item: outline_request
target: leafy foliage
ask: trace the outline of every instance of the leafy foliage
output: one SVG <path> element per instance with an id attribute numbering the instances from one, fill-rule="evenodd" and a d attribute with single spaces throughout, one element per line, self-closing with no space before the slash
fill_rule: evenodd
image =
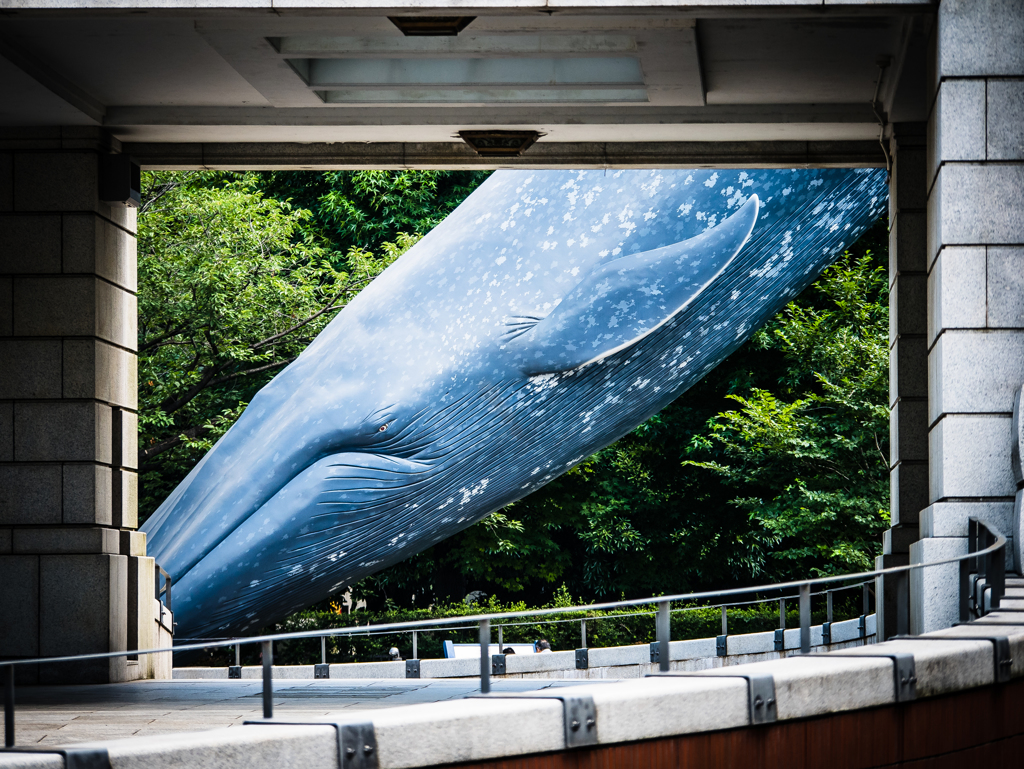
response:
<path id="1" fill-rule="evenodd" d="M 338 251 L 343 253 L 354 247 L 376 252 L 386 243 L 395 241 L 400 233 L 426 233 L 439 223 L 488 176 L 490 172 L 456 171 L 396 171 L 366 170 L 362 171 L 335 171 L 313 174 L 306 172 L 272 172 L 264 175 L 264 186 L 268 194 L 311 211 L 311 226 Z"/>
<path id="2" fill-rule="evenodd" d="M 394 243 L 383 243 L 378 255 L 354 246 L 341 256 L 308 229 L 311 213 L 265 195 L 255 174 L 183 173 L 146 173 L 139 232 L 139 413 L 141 493 L 140 511 L 144 520 L 238 417 L 252 395 L 283 367 L 296 357 L 352 297 L 419 238 L 399 232 Z"/>
<path id="3" fill-rule="evenodd" d="M 742 495 L 732 501 L 777 544 L 769 556 L 782 568 L 783 561 L 818 572 L 835 573 L 870 569 L 881 532 L 888 525 L 885 437 L 887 426 L 888 311 L 881 301 L 887 296 L 885 268 L 873 266 L 870 253 L 857 259 L 847 254 L 824 274 L 814 287 L 820 307 L 795 302 L 754 336 L 754 346 L 782 351 L 788 364 L 780 383 L 780 396 L 755 386 L 747 396 L 729 395 L 740 406 L 709 421 L 710 433 L 698 447 L 708 453 L 714 443 L 724 456 L 724 461 L 687 461 L 683 464 L 708 469 L 721 475 L 725 483 Z"/>

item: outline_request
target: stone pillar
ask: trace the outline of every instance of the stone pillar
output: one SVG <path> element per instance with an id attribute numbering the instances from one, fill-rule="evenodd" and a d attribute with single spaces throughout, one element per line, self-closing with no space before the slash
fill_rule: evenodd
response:
<path id="1" fill-rule="evenodd" d="M 984 517 L 1004 533 L 1011 534 L 1014 485 L 1010 462 L 1012 401 L 1015 388 L 1024 381 L 1024 149 L 1024 4 L 1016 0 L 941 0 L 933 39 L 930 116 L 928 126 L 928 230 L 929 506 L 920 517 L 921 540 L 910 547 L 912 561 L 923 562 L 966 552 L 967 517 Z M 958 621 L 957 566 L 928 568 L 914 580 L 912 631 L 926 632 Z"/>
<path id="2" fill-rule="evenodd" d="M 927 416 L 928 376 L 926 333 L 927 329 L 926 186 L 926 125 L 919 123 L 898 123 L 893 125 L 890 146 L 892 169 L 890 181 L 889 245 L 890 312 L 890 440 L 891 528 L 885 532 L 882 555 L 876 559 L 876 569 L 909 564 L 910 545 L 919 538 L 919 514 L 928 504 L 928 420 Z M 878 617 L 880 635 L 887 637 L 897 633 L 896 608 L 896 579 L 887 579 L 880 604 L 884 609 Z"/>
<path id="3" fill-rule="evenodd" d="M 145 537 L 136 531 L 137 445 L 135 209 L 105 204 L 98 199 L 98 157 L 117 149 L 98 129 L 88 128 L 7 129 L 0 139 L 0 546 L 0 656 L 10 658 L 126 650 L 129 637 L 129 603 L 140 607 L 142 591 L 151 606 L 153 587 L 128 581 L 145 555 Z M 42 683 L 119 681 L 141 675 L 124 658 L 83 665 L 55 665 L 31 673 Z"/>

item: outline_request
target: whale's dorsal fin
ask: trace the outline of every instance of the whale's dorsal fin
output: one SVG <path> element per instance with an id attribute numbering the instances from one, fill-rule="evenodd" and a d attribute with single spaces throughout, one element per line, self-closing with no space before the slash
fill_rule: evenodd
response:
<path id="1" fill-rule="evenodd" d="M 696 298 L 734 258 L 749 238 L 757 217 L 759 202 L 756 195 L 751 195 L 747 202 L 734 214 L 716 227 L 688 240 L 653 250 L 623 257 L 597 265 L 568 293 L 551 313 L 542 319 L 531 316 L 517 316 L 506 319 L 507 329 L 503 346 L 524 374 L 533 375 L 569 370 L 600 359 L 632 345 L 668 321 Z"/>

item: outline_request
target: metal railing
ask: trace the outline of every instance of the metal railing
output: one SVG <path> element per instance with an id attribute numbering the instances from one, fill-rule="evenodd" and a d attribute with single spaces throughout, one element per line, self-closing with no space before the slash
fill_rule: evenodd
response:
<path id="1" fill-rule="evenodd" d="M 897 579 L 898 591 L 909 593 L 908 575 L 914 570 L 955 563 L 960 565 L 960 601 L 961 621 L 967 621 L 997 608 L 1005 590 L 1005 537 L 983 521 L 971 518 L 968 554 L 940 560 L 858 573 L 742 588 L 607 602 L 582 606 L 549 608 L 370 625 L 375 632 L 411 631 L 453 626 L 471 621 L 477 623 L 480 648 L 480 687 L 482 694 L 490 691 L 491 662 L 490 653 L 491 621 L 650 605 L 656 606 L 658 660 L 660 671 L 669 671 L 670 614 L 672 602 L 697 602 L 732 596 L 746 596 L 796 589 L 799 603 L 801 654 L 810 652 L 811 603 L 812 587 L 874 578 L 877 585 L 876 596 L 884 596 L 884 580 L 891 578 Z M 301 631 L 219 641 L 205 641 L 164 648 L 0 661 L 0 674 L 4 680 L 5 746 L 14 746 L 14 669 L 20 665 L 70 663 L 88 660 L 110 659 L 137 654 L 158 654 L 255 644 L 260 644 L 262 652 L 262 694 L 264 719 L 273 718 L 273 642 L 278 641 L 356 635 L 367 632 L 367 625 L 326 630 Z M 897 610 L 906 616 L 896 624 L 909 626 L 909 600 L 898 601 Z M 786 617 L 783 604 L 781 617 Z"/>
<path id="2" fill-rule="evenodd" d="M 172 580 L 170 575 L 157 563 L 154 570 L 155 584 L 155 596 L 158 601 L 161 601 L 168 610 L 173 612 L 172 603 Z M 163 580 L 163 585 L 160 584 Z"/>
<path id="3" fill-rule="evenodd" d="M 579 622 L 581 649 L 588 648 L 588 623 L 642 616 L 657 617 L 657 609 L 650 611 L 622 612 L 592 615 L 578 619 L 553 619 L 530 622 L 504 622 L 491 625 L 492 634 L 497 631 L 499 649 L 504 647 L 504 629 L 542 625 L 553 625 Z M 727 609 L 758 605 L 778 601 L 779 629 L 784 632 L 786 625 L 786 601 L 799 599 L 799 592 L 777 598 L 759 599 L 673 608 L 669 611 L 674 614 L 705 610 L 722 610 L 722 634 L 719 639 L 729 636 Z M 826 596 L 826 619 L 824 623 L 826 635 L 834 617 L 833 604 L 833 594 L 860 588 L 863 596 L 863 611 L 859 616 L 862 639 L 865 634 L 864 620 L 870 612 L 869 586 L 875 584 L 873 579 L 841 587 L 812 592 L 812 596 Z M 422 632 L 438 632 L 430 629 L 378 630 L 381 625 L 360 625 L 349 635 L 361 637 L 409 635 L 412 649 L 411 659 L 418 659 L 418 634 Z M 205 638 L 178 638 L 175 642 L 187 642 L 206 643 L 209 649 L 212 641 L 229 641 L 234 643 L 234 666 L 229 668 L 229 678 L 238 676 L 233 672 L 241 668 L 241 644 L 248 642 L 248 637 L 209 637 Z M 318 630 L 320 643 L 320 665 L 328 665 L 326 639 L 334 634 L 334 628 Z M 450 632 L 479 630 L 475 622 L 471 625 L 443 627 Z M 379 657 L 370 660 L 381 661 L 391 658 Z M 780 636 L 776 633 L 776 644 L 781 642 Z M 587 606 L 583 611 L 592 611 L 592 607 Z M 469 614 L 458 618 L 465 621 Z"/>

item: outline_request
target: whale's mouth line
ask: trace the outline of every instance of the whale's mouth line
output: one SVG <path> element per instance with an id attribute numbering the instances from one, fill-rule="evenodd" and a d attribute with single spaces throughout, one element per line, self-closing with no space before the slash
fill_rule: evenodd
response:
<path id="1" fill-rule="evenodd" d="M 429 480 L 436 463 L 398 457 L 378 451 L 360 451 L 358 447 L 347 451 L 322 453 L 303 467 L 292 473 L 286 482 L 260 502 L 247 517 L 210 548 L 210 554 L 226 542 L 243 527 L 267 512 L 267 507 L 286 494 L 289 486 L 302 478 L 303 474 L 313 472 L 317 482 L 332 484 L 338 487 L 315 489 L 312 503 L 317 509 L 336 508 L 330 512 L 323 512 L 315 517 L 321 518 L 332 515 L 357 516 L 368 519 L 384 516 L 394 504 L 396 498 L 408 497 Z M 204 558 L 200 558 L 175 578 L 179 583 L 198 567 Z M 346 496 L 360 498 L 345 500 Z"/>
<path id="2" fill-rule="evenodd" d="M 410 479 L 404 483 L 397 480 L 391 484 L 380 486 L 346 486 L 334 489 L 325 489 L 318 492 L 318 496 L 322 497 L 330 495 L 365 494 L 377 494 L 382 496 L 391 494 L 408 493 L 430 481 L 426 473 L 417 473 L 409 475 Z M 352 501 L 342 499 L 330 501 L 317 501 L 317 505 L 365 505 L 364 501 Z M 328 477 L 324 480 L 348 480 L 344 478 Z M 373 502 L 366 507 L 379 506 L 380 502 Z M 380 479 L 360 479 L 380 482 Z"/>
<path id="3" fill-rule="evenodd" d="M 368 477 L 341 475 L 330 475 L 325 476 L 324 480 L 345 480 L 371 482 L 379 482 L 382 480 L 378 477 Z M 406 475 L 413 476 L 425 475 L 428 471 L 426 470 L 411 473 L 407 473 Z"/>
<path id="4" fill-rule="evenodd" d="M 367 476 L 378 471 L 383 475 L 404 476 L 403 482 L 381 488 L 360 487 L 323 492 L 337 494 L 353 493 L 363 496 L 376 492 L 391 498 L 392 503 L 395 495 L 406 495 L 428 481 L 442 457 L 432 456 L 427 460 L 394 455 L 396 450 L 418 454 L 424 449 L 416 433 L 427 433 L 448 422 L 446 433 L 458 425 L 459 418 L 473 401 L 473 393 L 459 396 L 432 415 L 426 404 L 418 409 L 401 429 L 373 447 L 339 447 L 323 448 L 315 455 L 307 458 L 273 491 L 255 503 L 249 514 L 212 543 L 208 551 L 195 560 L 177 579 L 182 580 L 191 573 L 202 560 L 231 538 L 232 534 L 261 512 L 284 490 L 305 472 L 325 460 L 329 460 L 324 467 L 333 469 L 331 474 L 321 478 L 335 483 L 349 481 L 361 484 L 387 482 L 386 478 Z M 361 514 L 367 517 L 380 515 L 378 504 L 366 499 L 350 502 L 317 499 L 314 503 L 319 510 L 332 506 L 350 505 L 359 509 L 345 511 L 346 515 Z M 357 471 L 359 475 L 347 475 L 345 469 Z M 446 450 L 441 453 L 446 455 L 451 452 Z M 344 455 L 351 455 L 347 461 Z"/>

